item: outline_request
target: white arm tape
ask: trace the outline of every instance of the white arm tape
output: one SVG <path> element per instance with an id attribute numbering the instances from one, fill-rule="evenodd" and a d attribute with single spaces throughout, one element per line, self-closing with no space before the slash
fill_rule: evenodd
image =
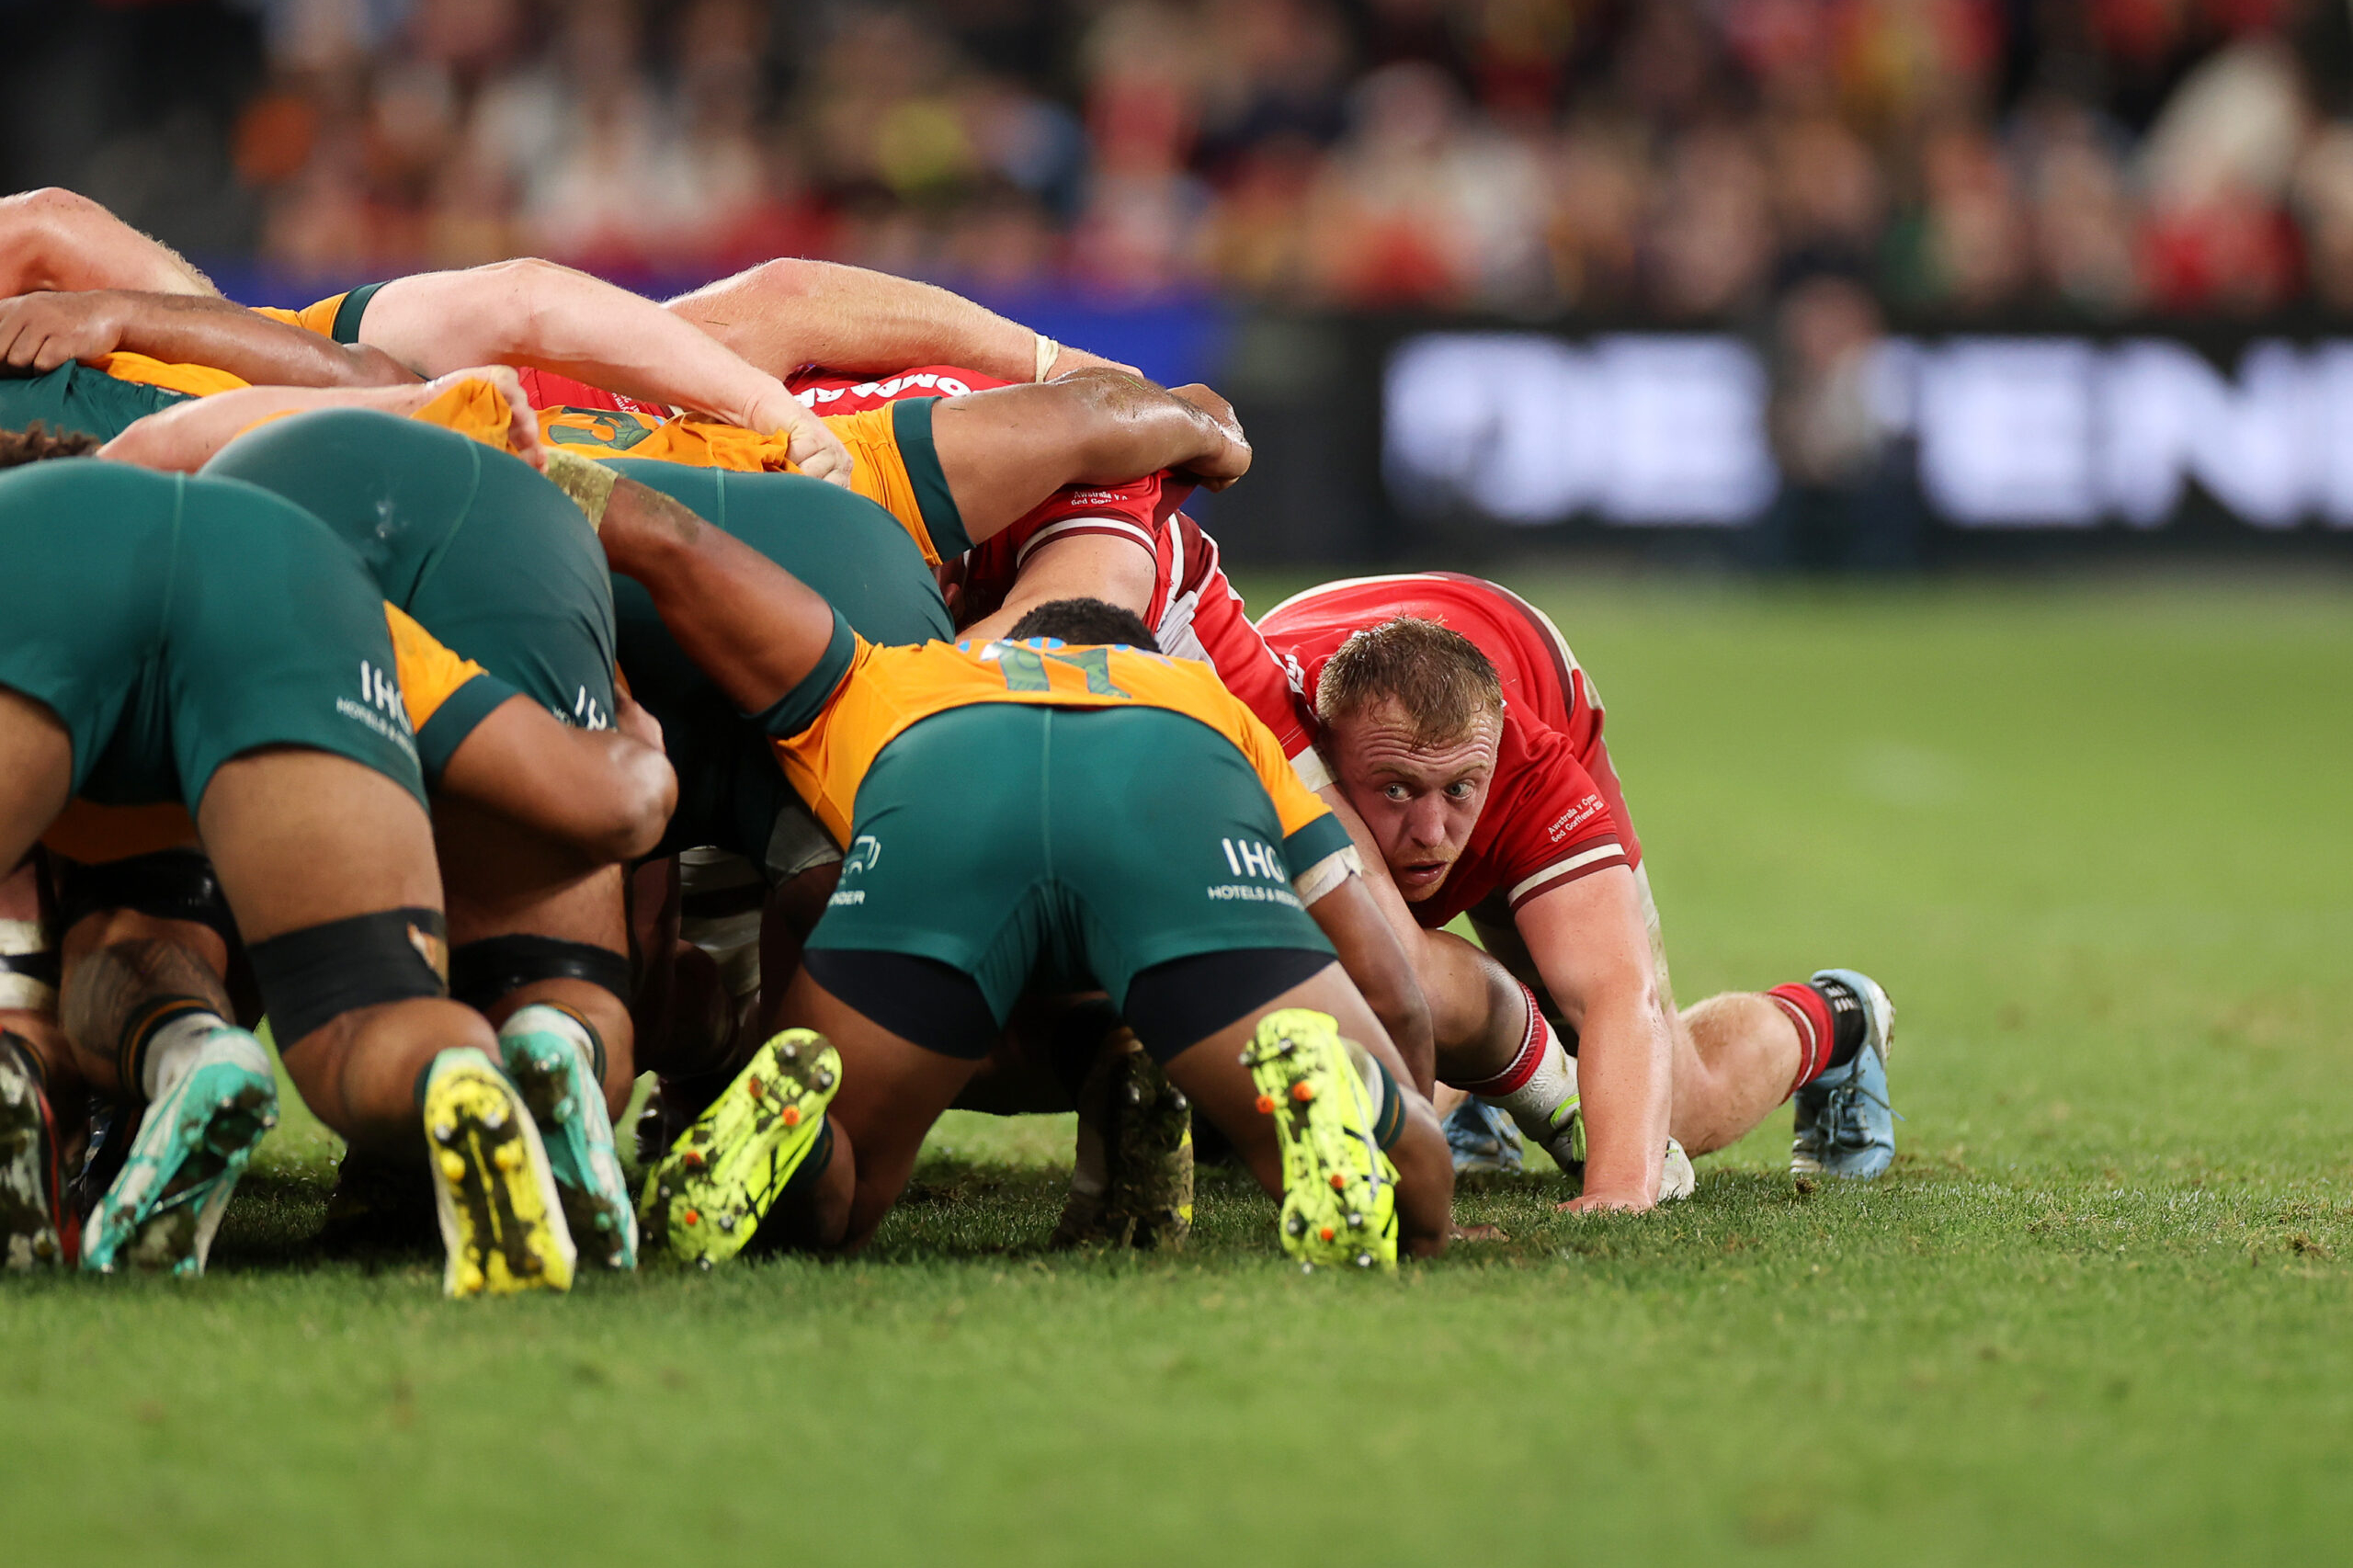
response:
<path id="1" fill-rule="evenodd" d="M 1304 787 L 1312 792 L 1318 792 L 1335 782 L 1333 776 L 1319 752 L 1312 745 L 1290 760 L 1294 771 Z"/>
<path id="2" fill-rule="evenodd" d="M 1362 863 L 1356 846 L 1350 844 L 1328 855 L 1293 880 L 1294 890 L 1303 905 L 1311 905 L 1338 887 L 1351 876 L 1361 874 Z"/>

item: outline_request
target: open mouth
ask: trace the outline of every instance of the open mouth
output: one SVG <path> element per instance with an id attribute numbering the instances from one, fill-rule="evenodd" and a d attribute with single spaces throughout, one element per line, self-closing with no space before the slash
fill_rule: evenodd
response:
<path id="1" fill-rule="evenodd" d="M 1451 863 L 1441 859 L 1410 863 L 1396 869 L 1392 874 L 1401 890 L 1409 892 L 1426 892 L 1434 889 L 1444 880 Z"/>

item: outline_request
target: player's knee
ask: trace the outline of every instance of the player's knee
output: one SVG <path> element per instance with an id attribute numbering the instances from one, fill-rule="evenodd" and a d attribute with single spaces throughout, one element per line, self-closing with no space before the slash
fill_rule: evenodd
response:
<path id="1" fill-rule="evenodd" d="M 399 1003 L 433 1001 L 473 1018 L 476 1032 L 487 1039 L 489 1027 L 475 1013 L 446 1001 L 446 926 L 439 910 L 415 906 L 381 911 L 294 930 L 249 945 L 248 954 L 272 1028 L 291 1071 L 307 1048 L 331 1031 L 347 1037 L 349 1016 Z M 479 1043 L 468 1039 L 451 1044 Z"/>

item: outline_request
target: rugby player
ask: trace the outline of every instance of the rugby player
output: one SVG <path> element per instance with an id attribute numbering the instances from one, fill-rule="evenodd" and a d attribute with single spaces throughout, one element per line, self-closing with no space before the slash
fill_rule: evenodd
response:
<path id="1" fill-rule="evenodd" d="M 730 1255 L 786 1192 L 785 1226 L 803 1245 L 862 1245 L 905 1183 L 924 1132 L 972 1076 L 1036 972 L 1098 980 L 1180 1088 L 1230 1134 L 1263 1184 L 1285 1202 L 1284 1245 L 1307 1260 L 1387 1261 L 1398 1244 L 1430 1255 L 1446 1241 L 1452 1172 L 1426 1101 L 1404 1082 L 1403 1062 L 1337 964 L 1321 926 L 1377 926 L 1344 831 L 1297 781 L 1264 732 L 1201 665 L 1141 652 L 1151 637 L 1131 616 L 1082 602 L 1049 608 L 1021 630 L 1037 642 L 875 649 L 808 587 L 682 509 L 646 508 L 631 498 L 605 512 L 601 535 L 614 567 L 643 583 L 677 642 L 744 710 L 758 713 L 797 789 L 850 853 L 785 1005 L 807 1027 L 772 1040 L 656 1170 L 649 1198 L 675 1249 L 708 1259 Z M 1361 1070 L 1340 1042 L 1360 1042 Z"/>
<path id="2" fill-rule="evenodd" d="M 12 631 L 0 651 L 0 860 L 14 866 L 78 795 L 122 805 L 178 802 L 191 813 L 236 923 L 293 1080 L 323 1120 L 357 1144 L 398 1148 L 426 1130 L 450 1252 L 444 1287 L 453 1293 L 568 1286 L 574 1254 L 529 1108 L 493 1062 L 497 1040 L 479 1014 L 446 997 L 440 887 L 412 720 L 393 676 L 399 619 L 346 544 L 291 504 L 248 485 L 69 459 L 87 444 L 0 437 L 12 463 L 68 456 L 0 477 L 0 609 Z M 152 1102 L 113 1199 L 130 1183 L 156 1217 L 172 1209 L 214 1223 L 254 1140 L 276 1113 L 272 1077 L 256 1040 L 228 1025 L 216 976 L 176 971 L 166 954 L 158 969 L 130 973 L 148 993 L 178 984 L 167 1006 L 117 1018 L 115 1071 Z M 43 1089 L 74 1069 L 13 1035 L 0 1052 L 0 1106 L 8 1119 L 10 1259 L 70 1261 L 72 1244 Z"/>
<path id="3" fill-rule="evenodd" d="M 139 425 L 109 445 L 107 455 L 186 470 L 210 455 L 208 472 L 257 484 L 307 506 L 358 552 L 388 597 L 486 670 L 421 728 L 416 738 L 436 797 L 436 834 L 447 872 L 453 993 L 499 1024 L 502 1062 L 537 1112 L 571 1226 L 601 1265 L 628 1267 L 634 1258 L 634 1222 L 613 1150 L 608 1117 L 631 1090 L 627 958 L 618 861 L 658 832 L 671 799 L 670 772 L 658 748 L 586 734 L 634 711 L 613 689 L 613 622 L 601 555 L 576 506 L 504 446 L 537 436 L 511 372 L 494 368 L 438 384 L 364 394 L 376 407 L 301 414 L 267 424 L 211 457 L 214 437 L 247 415 L 354 399 L 344 394 L 270 389 L 230 395 Z M 220 972 L 232 928 L 202 858 L 180 847 L 68 872 L 61 891 L 68 907 L 69 997 L 104 983 L 131 1009 L 148 1006 L 129 970 L 175 937 Z M 110 1046 L 84 1061 L 85 1074 L 108 1089 Z M 440 788 L 444 767 L 460 745 L 470 748 L 453 790 Z M 429 1202 L 431 1187 L 419 1165 L 415 1190 Z M 543 707 L 565 730 L 529 712 Z"/>
<path id="4" fill-rule="evenodd" d="M 1640 844 L 1602 737 L 1603 710 L 1590 680 L 1549 618 L 1501 586 L 1454 574 L 1428 573 L 1332 583 L 1284 601 L 1258 621 L 1270 645 L 1290 661 L 1316 714 L 1336 784 L 1357 812 L 1426 938 L 1415 954 L 1438 1039 L 1440 1077 L 1499 1108 L 1566 1165 L 1584 1157 L 1585 1191 L 1573 1207 L 1645 1210 L 1660 1197 L 1660 1149 L 1671 1137 L 1696 1154 L 1729 1144 L 1793 1094 L 1797 1101 L 1792 1171 L 1870 1178 L 1887 1169 L 1894 1151 L 1885 1067 L 1894 1009 L 1880 985 L 1852 970 L 1823 970 L 1808 981 L 1676 1008 Z M 1470 948 L 1437 929 L 1463 914 L 1524 988 L 1523 1014 L 1472 971 Z M 1492 1043 L 1510 1036 L 1524 1015 L 1517 1048 L 1498 1056 Z"/>

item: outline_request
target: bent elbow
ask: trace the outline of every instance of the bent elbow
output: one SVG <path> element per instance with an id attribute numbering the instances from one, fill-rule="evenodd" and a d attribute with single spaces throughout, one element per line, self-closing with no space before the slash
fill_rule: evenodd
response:
<path id="1" fill-rule="evenodd" d="M 620 794 L 616 813 L 603 846 L 608 859 L 619 862 L 634 861 L 650 853 L 662 838 L 675 807 L 676 789 L 676 775 L 666 759 L 658 753 L 649 753 L 647 763 L 636 768 Z"/>

